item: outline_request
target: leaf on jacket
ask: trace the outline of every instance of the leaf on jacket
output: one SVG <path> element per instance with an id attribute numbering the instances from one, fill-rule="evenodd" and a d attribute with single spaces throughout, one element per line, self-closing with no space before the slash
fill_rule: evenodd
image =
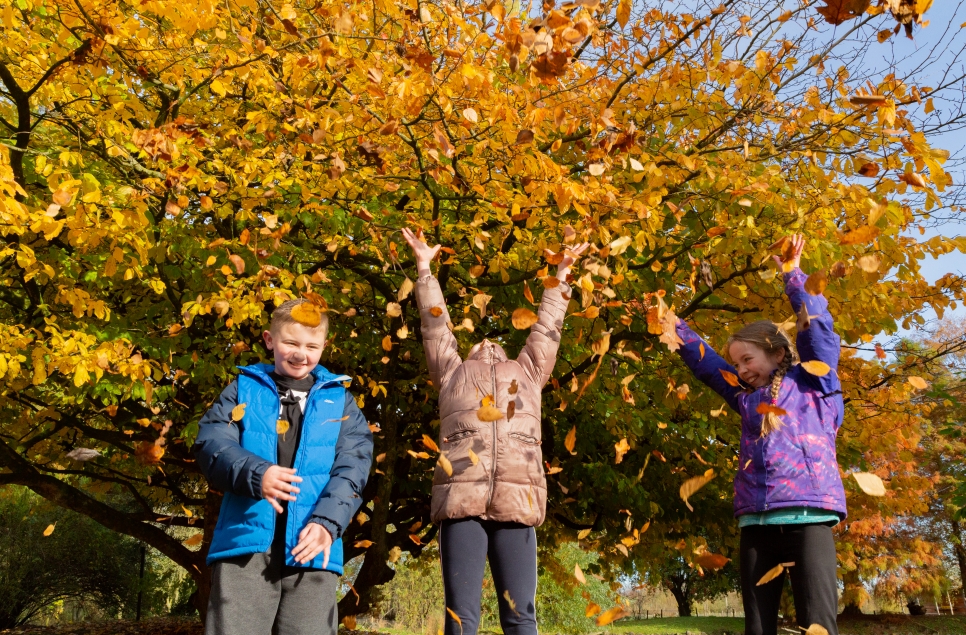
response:
<path id="1" fill-rule="evenodd" d="M 235 406 L 231 411 L 231 421 L 241 421 L 245 415 L 246 403 L 242 403 Z"/>
<path id="2" fill-rule="evenodd" d="M 918 376 L 911 376 L 907 378 L 907 381 L 910 385 L 919 390 L 924 390 L 928 389 L 928 383 L 922 378 Z"/>
<path id="3" fill-rule="evenodd" d="M 443 310 L 441 307 L 435 306 L 430 308 L 430 314 L 434 317 L 439 317 L 443 314 Z"/>
<path id="4" fill-rule="evenodd" d="M 589 618 L 595 616 L 601 611 L 601 606 L 593 602 L 590 602 L 585 609 L 585 617 Z"/>
<path id="5" fill-rule="evenodd" d="M 369 540 L 362 540 L 356 541 L 353 545 L 354 547 L 359 548 L 365 549 L 369 547 L 375 543 Z"/>
<path id="6" fill-rule="evenodd" d="M 596 619 L 596 624 L 599 626 L 605 626 L 627 615 L 627 611 L 621 606 L 615 606 L 600 614 Z"/>
<path id="7" fill-rule="evenodd" d="M 49 536 L 54 532 L 55 528 L 55 523 L 47 526 L 43 533 L 43 536 Z"/>
<path id="8" fill-rule="evenodd" d="M 515 413 L 515 409 L 516 405 L 514 400 L 507 403 L 507 409 L 506 416 L 508 421 L 512 419 Z"/>
<path id="9" fill-rule="evenodd" d="M 504 413 L 497 408 L 491 405 L 483 405 L 477 411 L 477 417 L 482 421 L 487 422 L 500 420 L 504 417 Z"/>
<path id="10" fill-rule="evenodd" d="M 801 367 L 807 372 L 813 375 L 821 377 L 826 375 L 831 371 L 831 367 L 827 364 L 818 360 L 812 360 L 810 361 L 801 362 Z"/>
<path id="11" fill-rule="evenodd" d="M 576 452 L 574 451 L 576 440 L 576 426 L 574 426 L 567 434 L 565 438 L 564 445 L 568 452 L 572 455 L 576 455 Z"/>
<path id="12" fill-rule="evenodd" d="M 703 360 L 706 351 L 705 346 L 703 342 L 702 342 L 700 343 L 699 344 L 699 361 Z"/>
<path id="13" fill-rule="evenodd" d="M 451 463 L 446 457 L 444 453 L 440 453 L 437 463 L 443 470 L 448 476 L 452 476 L 453 472 L 453 468 Z"/>
<path id="14" fill-rule="evenodd" d="M 511 319 L 514 328 L 521 330 L 529 329 L 531 327 L 538 321 L 538 317 L 536 313 L 524 307 L 521 307 L 514 310 Z"/>
<path id="15" fill-rule="evenodd" d="M 816 296 L 823 294 L 828 284 L 828 277 L 824 271 L 818 271 L 808 276 L 808 277 L 804 285 L 804 290 L 811 295 Z"/>
<path id="16" fill-rule="evenodd" d="M 709 468 L 702 476 L 690 478 L 683 483 L 679 490 L 679 495 L 691 512 L 695 511 L 687 499 L 703 487 L 715 477 L 714 470 Z"/>
<path id="17" fill-rule="evenodd" d="M 768 583 L 776 578 L 781 575 L 785 568 L 783 564 L 778 564 L 767 572 L 765 574 L 757 583 L 756 586 L 761 586 Z"/>
<path id="18" fill-rule="evenodd" d="M 425 434 L 422 434 L 422 442 L 425 447 L 430 450 L 434 452 L 439 452 L 439 448 L 435 441 L 432 438 Z"/>
<path id="19" fill-rule="evenodd" d="M 779 407 L 766 403 L 760 403 L 756 409 L 757 413 L 762 415 L 773 414 L 779 416 L 783 416 L 788 414 L 787 411 Z"/>
<path id="20" fill-rule="evenodd" d="M 291 309 L 290 316 L 297 322 L 310 328 L 315 328 L 319 326 L 321 322 L 321 312 L 318 306 L 310 302 L 302 302 Z"/>
<path id="21" fill-rule="evenodd" d="M 578 582 L 582 584 L 586 584 L 587 582 L 585 577 L 579 565 L 580 564 L 575 564 L 574 575 Z"/>
<path id="22" fill-rule="evenodd" d="M 871 496 L 881 497 L 886 495 L 886 490 L 883 481 L 876 474 L 861 472 L 855 472 L 852 475 L 862 491 Z"/>
<path id="23" fill-rule="evenodd" d="M 713 571 L 723 568 L 731 560 L 723 556 L 724 555 L 709 552 L 705 552 L 700 554 L 695 558 L 695 562 L 704 568 Z"/>
<path id="24" fill-rule="evenodd" d="M 407 298 L 412 292 L 414 288 L 414 284 L 412 280 L 406 277 L 400 287 L 397 293 L 397 301 L 401 302 Z"/>
<path id="25" fill-rule="evenodd" d="M 518 384 L 516 379 L 515 379 L 511 381 L 511 384 L 508 389 L 508 394 L 513 395 L 515 395 L 518 391 Z"/>
<path id="26" fill-rule="evenodd" d="M 625 455 L 630 449 L 630 447 L 626 438 L 622 438 L 619 442 L 615 444 L 615 449 L 616 455 L 615 464 L 620 464 L 622 461 Z"/>
<path id="27" fill-rule="evenodd" d="M 736 387 L 740 387 L 740 381 L 737 375 L 727 370 L 719 369 L 719 371 L 726 382 L 731 386 Z"/>
<path id="28" fill-rule="evenodd" d="M 468 452 L 468 456 L 471 462 L 474 466 L 478 464 L 480 460 L 478 455 L 471 449 L 469 449 Z"/>

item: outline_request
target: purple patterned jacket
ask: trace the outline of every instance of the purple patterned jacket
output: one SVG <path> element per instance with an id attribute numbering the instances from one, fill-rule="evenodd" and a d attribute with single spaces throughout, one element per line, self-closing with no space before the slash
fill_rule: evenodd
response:
<path id="1" fill-rule="evenodd" d="M 840 338 L 833 330 L 833 321 L 825 297 L 809 295 L 803 288 L 807 277 L 799 268 L 784 274 L 786 292 L 796 313 L 804 302 L 811 317 L 810 327 L 797 335 L 796 344 L 801 361 L 820 360 L 833 369 L 823 377 L 811 375 L 797 364 L 789 369 L 781 384 L 777 405 L 789 414 L 780 417 L 784 425 L 764 438 L 760 438 L 762 417 L 756 410 L 760 403 L 770 402 L 770 385 L 754 390 L 729 385 L 719 371 L 737 372 L 681 319 L 676 331 L 685 343 L 679 350 L 679 354 L 698 379 L 714 390 L 741 416 L 742 430 L 738 472 L 734 481 L 735 496 L 734 503 L 735 516 L 790 507 L 810 507 L 834 511 L 844 519 L 847 513 L 845 495 L 836 456 L 836 436 L 842 422 L 844 406 L 837 369 L 840 352 Z M 699 348 L 703 342 L 704 356 Z"/>

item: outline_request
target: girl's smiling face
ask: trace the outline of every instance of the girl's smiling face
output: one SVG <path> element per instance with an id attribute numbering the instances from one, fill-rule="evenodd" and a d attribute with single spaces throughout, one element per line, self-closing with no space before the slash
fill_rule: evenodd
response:
<path id="1" fill-rule="evenodd" d="M 274 331 L 264 331 L 263 338 L 267 348 L 274 352 L 275 371 L 282 375 L 296 379 L 305 378 L 318 364 L 325 345 L 325 330 L 320 328 L 310 328 L 296 322 L 289 322 L 277 327 Z"/>
<path id="2" fill-rule="evenodd" d="M 738 340 L 731 343 L 728 353 L 742 381 L 756 389 L 766 385 L 770 382 L 772 374 L 778 369 L 785 357 L 785 349 L 779 349 L 775 354 L 769 354 L 761 347 L 751 343 Z"/>

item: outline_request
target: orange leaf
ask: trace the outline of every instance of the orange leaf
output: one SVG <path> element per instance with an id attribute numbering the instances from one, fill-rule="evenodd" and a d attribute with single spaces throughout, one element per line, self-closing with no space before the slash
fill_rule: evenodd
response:
<path id="1" fill-rule="evenodd" d="M 563 261 L 564 257 L 564 252 L 562 251 L 559 253 L 555 253 L 545 248 L 544 252 L 544 256 L 549 265 L 559 265 Z"/>
<path id="2" fill-rule="evenodd" d="M 55 524 L 51 524 L 46 527 L 46 528 L 43 533 L 44 537 L 49 536 L 54 532 L 55 528 Z"/>
<path id="3" fill-rule="evenodd" d="M 291 309 L 291 317 L 297 322 L 310 328 L 317 328 L 321 323 L 321 311 L 317 306 L 309 302 L 302 302 Z"/>
<path id="4" fill-rule="evenodd" d="M 819 377 L 827 375 L 831 370 L 830 366 L 823 362 L 816 360 L 801 362 L 801 366 L 806 372 Z"/>
<path id="5" fill-rule="evenodd" d="M 780 416 L 788 415 L 787 411 L 779 407 L 769 404 L 765 403 L 761 403 L 757 406 L 756 410 L 758 414 L 766 415 L 767 414 L 774 414 Z"/>
<path id="6" fill-rule="evenodd" d="M 439 452 L 439 448 L 435 441 L 432 438 L 425 434 L 422 434 L 422 442 L 425 447 L 430 450 L 434 452 Z"/>
<path id="7" fill-rule="evenodd" d="M 527 308 L 521 307 L 514 310 L 511 320 L 514 327 L 519 330 L 527 329 L 534 325 L 538 321 L 538 317 L 534 312 Z"/>
<path id="8" fill-rule="evenodd" d="M 596 622 L 597 626 L 604 626 L 624 617 L 629 613 L 621 606 L 616 606 L 609 609 L 597 617 Z"/>
<path id="9" fill-rule="evenodd" d="M 804 286 L 805 291 L 811 295 L 819 295 L 823 294 L 827 286 L 828 280 L 827 276 L 823 270 L 809 275 Z"/>
<path id="10" fill-rule="evenodd" d="M 925 380 L 918 376 L 911 376 L 907 378 L 907 382 L 915 388 L 919 390 L 924 390 L 928 389 L 928 384 Z"/>
<path id="11" fill-rule="evenodd" d="M 443 309 L 437 306 L 435 306 L 430 308 L 430 314 L 434 317 L 439 317 L 443 314 Z"/>
<path id="12" fill-rule="evenodd" d="M 719 368 L 719 371 L 726 382 L 730 385 L 734 387 L 740 387 L 740 382 L 738 376 L 731 372 Z"/>
<path id="13" fill-rule="evenodd" d="M 524 282 L 524 291 L 523 293 L 526 300 L 532 304 L 534 304 L 534 298 L 527 282 Z"/>
<path id="14" fill-rule="evenodd" d="M 601 610 L 601 606 L 591 601 L 586 607 L 585 612 L 585 616 L 589 618 L 594 616 L 598 614 Z"/>
<path id="15" fill-rule="evenodd" d="M 392 347 L 392 341 L 390 335 L 386 335 L 381 342 L 382 347 L 384 351 L 391 351 Z"/>
<path id="16" fill-rule="evenodd" d="M 565 447 L 571 455 L 576 455 L 576 452 L 574 451 L 576 439 L 576 426 L 574 426 L 568 433 L 565 438 Z"/>
<path id="17" fill-rule="evenodd" d="M 785 568 L 783 564 L 778 564 L 767 572 L 757 583 L 756 586 L 761 586 L 773 580 L 782 574 Z"/>
<path id="18" fill-rule="evenodd" d="M 229 260 L 233 265 L 237 274 L 242 274 L 245 270 L 246 265 L 244 260 L 236 254 L 232 254 L 228 256 Z"/>
<path id="19" fill-rule="evenodd" d="M 622 438 L 615 446 L 615 450 L 616 454 L 615 464 L 619 464 L 622 462 L 624 455 L 631 449 L 626 438 Z"/>
<path id="20" fill-rule="evenodd" d="M 863 244 L 873 241 L 879 234 L 879 229 L 873 226 L 865 225 L 850 231 L 839 235 L 839 244 L 845 246 L 859 244 Z"/>
<path id="21" fill-rule="evenodd" d="M 374 544 L 373 541 L 367 540 L 356 541 L 353 545 L 354 547 L 366 549 L 367 548 Z"/>
<path id="22" fill-rule="evenodd" d="M 706 552 L 697 556 L 695 560 L 698 564 L 706 569 L 712 570 L 717 570 L 723 568 L 731 560 L 722 555 L 708 552 Z"/>

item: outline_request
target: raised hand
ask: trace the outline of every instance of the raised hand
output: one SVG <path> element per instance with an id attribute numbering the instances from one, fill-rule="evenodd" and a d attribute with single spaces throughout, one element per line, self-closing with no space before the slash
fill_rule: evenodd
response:
<path id="1" fill-rule="evenodd" d="M 800 267 L 800 262 L 805 244 L 805 240 L 803 234 L 794 234 L 788 237 L 787 241 L 783 246 L 781 256 L 773 256 L 773 258 L 780 268 L 786 271 L 790 271 Z"/>
<path id="2" fill-rule="evenodd" d="M 570 248 L 564 250 L 564 259 L 559 263 L 556 276 L 560 281 L 566 281 L 566 278 L 572 266 L 579 258 L 590 246 L 590 242 L 585 242 Z"/>
<path id="3" fill-rule="evenodd" d="M 302 482 L 303 479 L 295 474 L 296 470 L 292 468 L 283 468 L 277 465 L 273 465 L 264 472 L 261 482 L 261 493 L 263 498 L 269 501 L 278 514 L 284 511 L 278 500 L 295 501 L 295 494 L 299 493 L 300 489 L 292 484 Z"/>
<path id="4" fill-rule="evenodd" d="M 417 263 L 417 269 L 429 269 L 429 264 L 436 256 L 441 248 L 441 244 L 431 247 L 420 239 L 422 232 L 418 236 L 408 228 L 402 228 L 402 235 L 412 250 Z"/>

